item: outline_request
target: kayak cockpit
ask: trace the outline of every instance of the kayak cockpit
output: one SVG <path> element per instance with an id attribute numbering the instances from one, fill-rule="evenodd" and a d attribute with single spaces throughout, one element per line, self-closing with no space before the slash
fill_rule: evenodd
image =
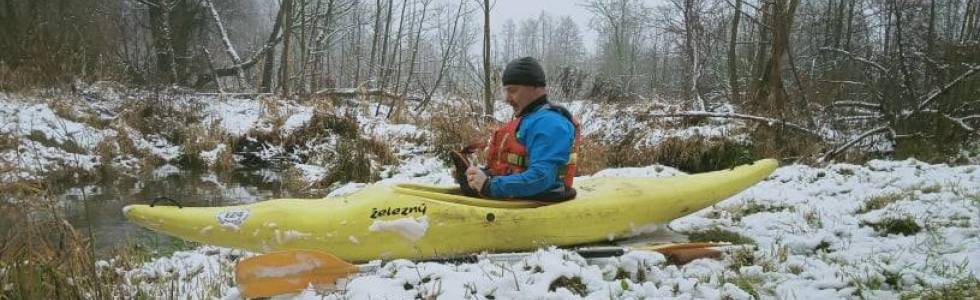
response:
<path id="1" fill-rule="evenodd" d="M 396 193 L 405 194 L 422 197 L 436 201 L 441 201 L 472 206 L 492 208 L 534 208 L 554 204 L 553 202 L 546 202 L 527 200 L 497 200 L 472 197 L 461 195 L 458 188 L 415 184 L 398 184 L 391 187 Z"/>

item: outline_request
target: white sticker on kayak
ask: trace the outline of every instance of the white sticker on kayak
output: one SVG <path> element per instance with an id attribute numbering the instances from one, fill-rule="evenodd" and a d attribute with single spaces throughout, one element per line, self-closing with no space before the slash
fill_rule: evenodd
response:
<path id="1" fill-rule="evenodd" d="M 218 221 L 221 226 L 231 228 L 237 230 L 242 223 L 248 218 L 249 214 L 249 210 L 232 210 L 228 211 L 219 212 L 216 216 Z"/>

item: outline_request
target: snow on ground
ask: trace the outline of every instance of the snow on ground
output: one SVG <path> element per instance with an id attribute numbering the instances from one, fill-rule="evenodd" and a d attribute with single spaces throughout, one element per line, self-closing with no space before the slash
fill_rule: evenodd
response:
<path id="1" fill-rule="evenodd" d="M 0 162 L 10 162 L 20 166 L 19 172 L 3 174 L 1 181 L 8 181 L 20 178 L 30 178 L 35 174 L 68 167 L 90 170 L 98 164 L 98 158 L 89 154 L 101 140 L 116 135 L 112 131 L 95 128 L 86 124 L 59 117 L 51 106 L 29 99 L 0 93 L 0 130 L 0 134 L 12 137 L 16 139 L 8 149 L 0 149 Z"/>
<path id="2" fill-rule="evenodd" d="M 518 262 L 500 262 L 485 259 L 472 264 L 448 264 L 402 261 L 387 262 L 379 271 L 353 276 L 332 292 L 309 291 L 285 297 L 298 299 L 401 298 L 436 295 L 449 299 L 576 298 L 671 298 L 746 299 L 754 295 L 763 298 L 821 299 L 845 298 L 892 299 L 905 292 L 946 285 L 956 280 L 980 275 L 980 166 L 953 167 L 910 161 L 872 161 L 865 165 L 836 164 L 820 168 L 793 165 L 782 167 L 768 180 L 724 202 L 668 224 L 671 229 L 687 233 L 717 228 L 742 234 L 758 243 L 753 250 L 734 253 L 721 261 L 700 260 L 681 267 L 666 265 L 660 254 L 635 251 L 607 262 L 588 261 L 561 249 L 543 249 Z M 14 163 L 18 167 L 2 175 L 4 179 L 27 178 L 64 165 L 93 169 L 101 158 L 92 154 L 100 139 L 118 136 L 121 130 L 139 148 L 166 160 L 177 158 L 184 150 L 159 136 L 116 127 L 99 128 L 62 116 L 56 103 L 0 94 L 0 133 L 15 137 L 14 147 L 0 147 L 0 162 Z M 238 297 L 231 275 L 235 259 L 248 253 L 215 247 L 203 247 L 152 260 L 135 268 L 118 268 L 111 260 L 99 264 L 130 279 L 128 290 L 145 295 L 184 298 Z M 253 131 L 294 130 L 312 119 L 311 107 L 291 102 L 275 108 L 254 100 L 185 97 L 180 99 L 203 111 L 206 128 L 218 124 L 225 134 L 240 135 Z M 699 127 L 650 130 L 650 123 L 630 121 L 622 110 L 600 108 L 583 102 L 565 103 L 589 122 L 584 131 L 616 139 L 632 129 L 645 135 L 638 140 L 653 144 L 671 136 L 718 136 L 727 134 L 735 125 L 712 119 Z M 448 169 L 426 146 L 398 143 L 393 147 L 400 162 L 383 170 L 381 183 L 409 182 L 453 185 Z M 414 125 L 391 124 L 362 112 L 355 115 L 365 134 L 390 142 L 428 133 Z M 75 111 L 94 111 L 96 119 L 112 121 L 126 96 L 119 92 L 83 93 L 85 100 L 73 103 Z M 592 176 L 671 176 L 683 173 L 666 166 L 604 170 Z M 300 163 L 295 168 L 313 181 L 329 171 L 321 165 Z M 332 197 L 361 189 L 365 184 L 351 183 L 333 190 Z M 221 149 L 209 149 L 201 155 L 207 161 L 214 161 Z M 495 115 L 502 120 L 510 115 L 510 109 L 502 104 Z M 163 177 L 176 170 L 166 165 L 153 173 Z M 119 158 L 112 163 L 137 166 L 131 159 Z M 73 152 L 64 151 L 67 140 L 76 145 Z M 644 112 L 656 106 L 631 108 L 633 112 Z M 277 149 L 265 148 L 268 153 L 282 153 Z"/>
<path id="3" fill-rule="evenodd" d="M 560 249 L 541 249 L 518 261 L 499 261 L 487 258 L 474 263 L 455 264 L 398 260 L 385 263 L 378 271 L 355 275 L 339 283 L 336 291 L 306 291 L 282 299 L 399 299 L 434 296 L 447 299 L 607 299 L 611 298 L 688 299 L 748 299 L 752 297 L 784 299 L 894 299 L 906 292 L 942 286 L 963 278 L 980 277 L 980 167 L 933 165 L 912 160 L 900 161 L 873 161 L 863 166 L 839 164 L 821 168 L 795 165 L 781 167 L 769 179 L 722 203 L 669 223 L 673 231 L 690 232 L 719 228 L 739 233 L 757 242 L 756 248 L 730 254 L 720 261 L 701 259 L 683 266 L 668 265 L 661 254 L 634 250 L 621 257 L 588 261 L 574 253 Z M 180 278 L 181 295 L 194 296 L 190 287 L 202 285 L 201 281 L 221 278 L 225 283 L 217 288 L 227 300 L 240 297 L 230 280 L 232 261 L 217 256 L 202 260 L 201 253 L 229 250 L 206 247 L 151 261 L 138 270 L 157 270 L 167 267 L 218 272 Z M 869 224 L 892 218 L 912 218 L 922 229 L 909 235 L 886 233 Z M 667 176 L 682 173 L 667 167 L 653 166 L 642 168 L 609 169 L 595 176 Z M 342 189 L 355 190 L 363 186 L 351 184 Z"/>

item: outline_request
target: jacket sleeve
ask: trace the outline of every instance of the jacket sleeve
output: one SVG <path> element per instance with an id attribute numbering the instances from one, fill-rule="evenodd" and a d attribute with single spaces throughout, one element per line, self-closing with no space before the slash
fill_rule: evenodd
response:
<path id="1" fill-rule="evenodd" d="M 515 198 L 532 196 L 546 191 L 554 187 L 557 182 L 559 167 L 567 164 L 574 141 L 574 127 L 568 120 L 556 113 L 549 113 L 549 115 L 529 120 L 528 124 L 521 124 L 526 127 L 524 144 L 527 148 L 529 161 L 527 169 L 523 172 L 514 175 L 493 177 L 490 183 L 490 197 L 497 198 Z"/>

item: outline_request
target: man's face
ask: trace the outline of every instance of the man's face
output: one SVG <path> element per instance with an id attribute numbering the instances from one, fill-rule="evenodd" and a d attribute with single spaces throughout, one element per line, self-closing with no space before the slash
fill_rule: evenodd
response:
<path id="1" fill-rule="evenodd" d="M 539 87 L 520 85 L 503 85 L 504 91 L 505 99 L 508 104 L 511 105 L 515 112 L 532 101 L 538 98 L 542 92 L 538 90 L 543 88 Z"/>

